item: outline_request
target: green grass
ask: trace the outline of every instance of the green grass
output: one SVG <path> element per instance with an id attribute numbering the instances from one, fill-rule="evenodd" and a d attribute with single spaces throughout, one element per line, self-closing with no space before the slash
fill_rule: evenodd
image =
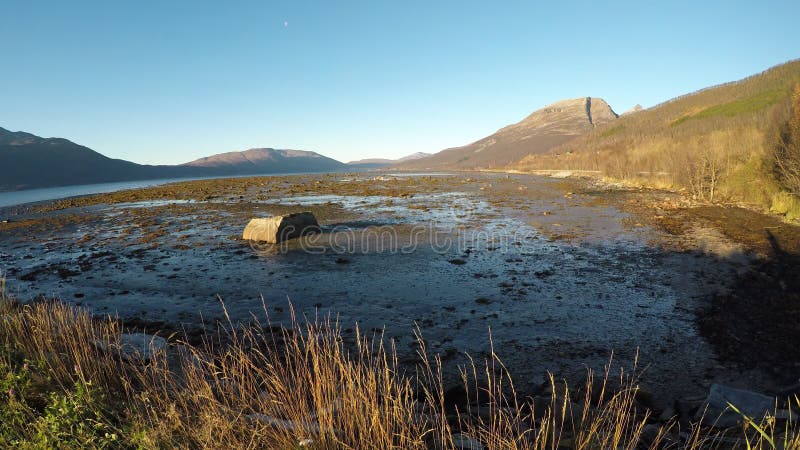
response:
<path id="1" fill-rule="evenodd" d="M 787 192 L 780 192 L 773 195 L 771 199 L 772 200 L 770 210 L 775 213 L 783 215 L 790 220 L 800 220 L 800 198 Z"/>
<path id="2" fill-rule="evenodd" d="M 751 97 L 708 107 L 694 114 L 681 116 L 670 124 L 674 127 L 692 119 L 702 119 L 716 117 L 732 117 L 746 113 L 755 112 L 775 104 L 787 96 L 787 91 L 784 89 L 775 89 L 760 93 Z"/>
<path id="3" fill-rule="evenodd" d="M 54 382 L 49 376 L 45 361 L 33 362 L 21 359 L 5 346 L 0 351 L 0 447 L 26 449 L 75 448 L 93 449 L 131 447 L 131 445 L 122 445 L 121 438 L 110 413 L 111 408 L 106 404 L 106 395 L 89 381 L 77 382 L 66 390 Z"/>

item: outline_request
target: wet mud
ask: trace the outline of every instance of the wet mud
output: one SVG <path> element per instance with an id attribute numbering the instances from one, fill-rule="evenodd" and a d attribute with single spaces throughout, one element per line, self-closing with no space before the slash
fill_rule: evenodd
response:
<path id="1" fill-rule="evenodd" d="M 599 370 L 613 357 L 615 362 L 630 369 L 637 357 L 642 381 L 662 401 L 705 393 L 712 380 L 769 392 L 787 381 L 787 369 L 800 360 L 797 350 L 789 350 L 788 337 L 797 337 L 797 283 L 786 268 L 797 263 L 796 226 L 760 222 L 768 219 L 718 207 L 696 208 L 672 193 L 611 188 L 588 180 L 558 179 L 517 174 L 366 174 L 362 173 L 203 180 L 4 209 L 9 222 L 0 224 L 0 266 L 11 291 L 19 300 L 58 297 L 101 314 L 117 315 L 135 328 L 192 331 L 225 320 L 222 304 L 235 322 L 268 315 L 273 324 L 289 323 L 292 314 L 313 318 L 330 314 L 345 328 L 348 340 L 355 337 L 355 328 L 396 340 L 399 359 L 410 366 L 416 361 L 415 327 L 450 368 L 496 352 L 510 369 L 521 392 L 536 394 L 549 370 L 559 377 L 582 379 L 586 366 Z M 241 241 L 240 235 L 249 218 L 312 210 L 324 232 L 276 246 Z M 771 298 L 758 309 L 753 299 L 759 295 Z M 783 325 L 764 330 L 766 321 Z"/>

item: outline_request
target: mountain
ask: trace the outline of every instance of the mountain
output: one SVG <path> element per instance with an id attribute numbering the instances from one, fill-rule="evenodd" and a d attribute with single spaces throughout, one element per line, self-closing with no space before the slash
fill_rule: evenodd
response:
<path id="1" fill-rule="evenodd" d="M 793 60 L 741 80 L 703 89 L 600 125 L 590 131 L 543 154 L 531 154 L 506 167 L 515 170 L 597 170 L 608 177 L 685 190 L 698 199 L 707 201 L 726 200 L 756 204 L 775 210 L 786 209 L 780 203 L 790 201 L 775 174 L 775 164 L 771 152 L 772 141 L 778 127 L 788 119 L 790 106 L 790 93 L 800 81 L 800 60 Z"/>
<path id="2" fill-rule="evenodd" d="M 0 127 L 0 167 L 4 168 L 0 182 L 0 191 L 85 184 L 167 178 L 177 178 L 303 172 L 323 172 L 343 170 L 348 167 L 340 162 L 313 152 L 293 150 L 257 149 L 219 154 L 176 166 L 165 165 L 161 166 L 142 165 L 127 161 L 109 158 L 91 149 L 62 138 L 44 138 L 25 132 L 13 132 Z"/>
<path id="3" fill-rule="evenodd" d="M 382 158 L 371 158 L 348 162 L 347 165 L 355 168 L 366 169 L 383 167 L 398 163 L 415 160 L 431 156 L 431 153 L 417 152 L 394 160 Z"/>
<path id="4" fill-rule="evenodd" d="M 122 160 L 109 158 L 93 150 L 62 138 L 44 138 L 23 132 L 12 132 L 0 127 L 0 167 L 4 168 L 0 183 L 0 190 L 16 190 L 30 188 L 123 181 L 184 176 L 185 169 L 164 166 L 145 166 Z"/>
<path id="5" fill-rule="evenodd" d="M 416 152 L 414 153 L 393 161 L 396 162 L 411 161 L 427 157 L 432 155 L 432 154 L 424 152 Z"/>
<path id="6" fill-rule="evenodd" d="M 583 97 L 575 99 L 564 100 L 547 106 L 532 113 L 518 123 L 504 127 L 491 135 L 465 146 L 447 149 L 428 157 L 405 162 L 397 165 L 401 168 L 415 168 L 419 169 L 440 168 L 475 169 L 501 167 L 521 159 L 527 155 L 545 152 L 592 130 L 596 126 L 615 121 L 618 116 L 602 98 Z"/>
<path id="7" fill-rule="evenodd" d="M 244 151 L 223 153 L 202 158 L 182 165 L 182 167 L 189 167 L 199 169 L 216 175 L 229 174 L 233 175 L 275 173 L 322 172 L 338 171 L 346 168 L 345 164 L 311 151 L 291 150 L 282 150 L 270 148 L 254 148 Z"/>
<path id="8" fill-rule="evenodd" d="M 636 104 L 636 105 L 622 114 L 621 116 L 625 116 L 626 115 L 635 113 L 643 110 L 644 109 L 640 104 Z"/>

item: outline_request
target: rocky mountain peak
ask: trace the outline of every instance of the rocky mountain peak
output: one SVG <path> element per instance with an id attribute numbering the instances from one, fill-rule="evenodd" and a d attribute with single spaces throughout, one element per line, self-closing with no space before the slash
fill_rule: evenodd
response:
<path id="1" fill-rule="evenodd" d="M 636 104 L 636 105 L 622 114 L 623 116 L 626 115 L 635 113 L 643 110 L 644 109 L 640 104 Z"/>
<path id="2" fill-rule="evenodd" d="M 549 105 L 534 112 L 518 123 L 508 126 L 498 131 L 498 134 L 503 133 L 514 135 L 522 139 L 532 135 L 550 134 L 555 135 L 578 135 L 590 130 L 598 125 L 615 120 L 618 116 L 611 108 L 606 101 L 601 98 L 583 97 L 574 99 L 563 100 Z"/>

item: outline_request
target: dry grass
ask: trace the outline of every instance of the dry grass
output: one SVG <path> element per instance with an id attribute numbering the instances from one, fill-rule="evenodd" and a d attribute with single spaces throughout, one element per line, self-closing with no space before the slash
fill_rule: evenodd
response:
<path id="1" fill-rule="evenodd" d="M 549 154 L 528 156 L 509 167 L 518 170 L 539 170 L 543 169 L 599 171 L 611 178 L 638 183 L 645 186 L 666 185 L 673 189 L 685 190 L 698 200 L 709 202 L 743 202 L 770 209 L 772 195 L 781 189 L 770 162 L 773 129 L 790 115 L 791 90 L 800 80 L 800 60 L 794 60 L 740 81 L 702 90 L 618 119 L 556 148 Z"/>
<path id="2" fill-rule="evenodd" d="M 601 449 L 800 448 L 795 421 L 783 422 L 770 418 L 757 426 L 753 423 L 735 433 L 752 440 L 734 445 L 696 424 L 682 431 L 675 422 L 657 423 L 637 401 L 637 378 L 624 372 L 589 375 L 579 394 L 551 376 L 549 399 L 519 398 L 510 374 L 497 355 L 461 368 L 464 388 L 470 400 L 460 405 L 445 402 L 442 360 L 427 353 L 423 339 L 419 338 L 421 362 L 413 373 L 403 371 L 394 355 L 394 348 L 378 336 L 358 335 L 355 344 L 346 345 L 337 323 L 328 318 L 297 318 L 289 328 L 276 328 L 255 318 L 245 327 L 229 323 L 197 348 L 175 340 L 167 354 L 158 354 L 150 361 L 130 361 L 100 349 L 96 342 L 118 340 L 121 330 L 112 318 L 92 318 L 87 311 L 57 302 L 20 305 L 4 297 L 0 303 L 0 336 L 5 350 L 23 354 L 26 360 L 45 362 L 55 390 L 67 391 L 75 382 L 102 388 L 114 401 L 105 403 L 122 438 L 118 441 L 121 448 L 187 448 L 438 449 L 466 448 L 465 439 L 475 439 L 485 449 Z M 102 447 L 88 442 L 86 448 Z"/>

